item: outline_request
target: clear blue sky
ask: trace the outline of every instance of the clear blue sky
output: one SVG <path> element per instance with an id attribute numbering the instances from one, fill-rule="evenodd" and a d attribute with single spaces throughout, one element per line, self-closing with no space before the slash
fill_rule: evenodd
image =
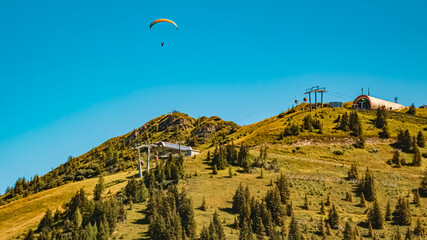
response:
<path id="1" fill-rule="evenodd" d="M 0 191 L 11 185 L 21 176 L 32 177 L 35 173 L 42 175 L 65 161 L 69 155 L 78 156 L 112 137 L 124 134 L 140 126 L 150 119 L 175 109 L 195 117 L 216 115 L 241 124 L 249 124 L 277 114 L 291 106 L 296 96 L 302 100 L 304 89 L 316 85 L 325 86 L 329 91 L 324 101 L 350 101 L 360 94 L 360 89 L 370 87 L 371 95 L 391 100 L 397 95 L 401 104 L 427 104 L 427 1 L 267 1 L 183 1 L 22 1 L 2 0 L 0 6 Z M 180 26 L 178 32 L 173 26 L 161 23 L 149 30 L 149 23 L 158 18 L 170 18 Z M 166 46 L 159 46 L 163 40 Z"/>

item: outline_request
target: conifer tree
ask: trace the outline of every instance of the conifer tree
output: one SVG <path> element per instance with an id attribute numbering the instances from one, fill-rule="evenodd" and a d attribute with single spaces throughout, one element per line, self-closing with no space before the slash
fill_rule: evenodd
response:
<path id="1" fill-rule="evenodd" d="M 292 200 L 291 201 L 290 199 L 286 205 L 286 212 L 287 216 L 292 216 L 293 214 L 293 205 Z"/>
<path id="2" fill-rule="evenodd" d="M 321 237 L 326 238 L 326 230 L 324 220 L 322 216 L 320 223 L 319 224 L 319 232 L 320 236 L 323 236 Z"/>
<path id="3" fill-rule="evenodd" d="M 339 217 L 338 211 L 336 209 L 335 205 L 333 204 L 332 203 L 331 208 L 329 211 L 328 221 L 331 227 L 335 229 L 338 228 L 339 222 L 340 222 Z"/>
<path id="4" fill-rule="evenodd" d="M 413 103 L 409 108 L 407 112 L 405 113 L 412 115 L 416 115 L 416 109 Z"/>
<path id="5" fill-rule="evenodd" d="M 265 203 L 271 214 L 273 222 L 277 225 L 282 226 L 284 222 L 284 211 L 282 203 L 281 205 L 281 200 L 279 191 L 277 188 L 273 188 L 268 190 L 265 198 Z"/>
<path id="6" fill-rule="evenodd" d="M 425 171 L 424 170 L 424 175 L 423 175 L 419 190 L 419 192 L 421 195 L 422 196 L 427 197 L 427 167 Z"/>
<path id="7" fill-rule="evenodd" d="M 241 225 L 243 226 L 240 229 L 240 231 L 239 240 L 251 240 L 253 239 L 252 234 L 251 226 L 250 225 L 246 219 Z"/>
<path id="8" fill-rule="evenodd" d="M 373 238 L 375 236 L 371 221 L 369 221 L 368 224 L 368 233 L 369 237 Z"/>
<path id="9" fill-rule="evenodd" d="M 309 210 L 309 203 L 308 196 L 309 195 L 305 194 L 304 201 L 304 208 L 307 210 Z"/>
<path id="10" fill-rule="evenodd" d="M 348 240 L 356 240 L 356 236 L 355 232 L 350 223 L 351 222 L 346 222 L 345 227 L 343 234 L 343 239 Z"/>
<path id="11" fill-rule="evenodd" d="M 320 211 L 321 215 L 326 215 L 326 209 L 325 202 L 323 201 L 321 201 L 321 206 Z"/>
<path id="12" fill-rule="evenodd" d="M 339 129 L 346 131 L 347 131 L 351 130 L 349 128 L 349 118 L 347 112 L 345 112 L 342 116 L 340 120 L 340 122 L 338 128 Z"/>
<path id="13" fill-rule="evenodd" d="M 82 224 L 83 218 L 82 220 L 82 216 L 79 209 L 78 207 L 74 214 L 73 219 L 73 223 L 76 228 L 80 228 Z"/>
<path id="14" fill-rule="evenodd" d="M 44 216 L 41 220 L 38 226 L 38 227 L 37 231 L 40 232 L 45 228 L 50 229 L 54 221 L 51 210 L 49 209 L 47 209 Z"/>
<path id="15" fill-rule="evenodd" d="M 230 164 L 228 172 L 229 174 L 229 178 L 232 178 L 233 176 L 233 171 L 231 166 Z"/>
<path id="16" fill-rule="evenodd" d="M 400 130 L 397 137 L 398 138 L 397 143 L 396 145 L 405 152 L 409 152 L 411 148 L 412 144 L 412 139 L 410 135 L 410 133 L 408 129 L 404 130 Z"/>
<path id="17" fill-rule="evenodd" d="M 417 143 L 420 148 L 424 148 L 425 146 L 425 141 L 424 136 L 422 132 L 423 131 L 419 131 L 417 135 Z"/>
<path id="18" fill-rule="evenodd" d="M 89 222 L 90 223 L 86 225 L 84 235 L 84 239 L 87 240 L 96 240 L 97 238 L 97 232 L 96 225 L 94 226 Z"/>
<path id="19" fill-rule="evenodd" d="M 402 159 L 400 158 L 400 154 L 399 150 L 395 149 L 397 150 L 394 150 L 393 154 L 392 163 L 395 164 L 396 167 L 400 168 L 402 165 Z"/>
<path id="20" fill-rule="evenodd" d="M 373 206 L 368 213 L 368 218 L 369 222 L 371 222 L 373 228 L 378 229 L 382 229 L 384 226 L 384 219 L 379 205 L 376 199 L 374 200 Z"/>
<path id="21" fill-rule="evenodd" d="M 418 217 L 415 228 L 414 229 L 414 235 L 418 236 L 418 237 L 422 238 L 427 236 L 427 232 L 425 227 L 420 217 Z"/>
<path id="22" fill-rule="evenodd" d="M 379 137 L 385 139 L 391 138 L 390 137 L 390 133 L 389 131 L 387 122 L 385 122 L 382 128 L 381 132 L 379 132 Z"/>
<path id="23" fill-rule="evenodd" d="M 330 191 L 327 196 L 327 197 L 325 205 L 327 206 L 331 206 L 332 204 L 332 199 Z"/>
<path id="24" fill-rule="evenodd" d="M 213 215 L 213 219 L 212 223 L 214 227 L 215 231 L 215 236 L 217 236 L 217 239 L 220 240 L 225 240 L 225 234 L 222 225 L 221 225 L 217 211 L 215 211 Z M 194 237 L 194 236 L 195 235 L 191 236 Z"/>
<path id="25" fill-rule="evenodd" d="M 394 236 L 394 240 L 402 240 L 402 236 L 400 232 L 400 228 L 398 226 Z"/>
<path id="26" fill-rule="evenodd" d="M 200 209 L 204 211 L 207 211 L 207 204 L 205 200 L 205 197 L 203 197 L 202 203 Z"/>
<path id="27" fill-rule="evenodd" d="M 412 165 L 417 166 L 421 166 L 421 154 L 418 146 L 415 143 L 413 145 L 413 149 L 414 153 Z M 415 136 L 414 138 L 414 142 L 415 142 Z"/>
<path id="28" fill-rule="evenodd" d="M 331 229 L 329 228 L 331 228 L 329 223 L 327 221 L 326 226 L 326 233 L 327 235 L 331 235 L 332 233 L 331 234 Z"/>
<path id="29" fill-rule="evenodd" d="M 276 186 L 280 193 L 280 198 L 282 203 L 285 205 L 290 197 L 289 185 L 287 177 L 286 178 L 285 174 L 281 173 L 277 180 Z"/>
<path id="30" fill-rule="evenodd" d="M 263 200 L 260 205 L 260 210 L 262 221 L 265 231 L 266 235 L 269 236 L 271 235 L 274 229 L 271 213 L 267 208 Z"/>
<path id="31" fill-rule="evenodd" d="M 408 201 L 405 198 L 401 197 L 398 199 L 398 203 L 396 205 L 394 213 L 393 212 L 395 222 L 400 225 L 410 225 L 411 223 L 411 216 L 410 205 Z"/>
<path id="32" fill-rule="evenodd" d="M 359 177 L 359 176 L 356 164 L 354 163 L 352 163 L 351 166 L 350 171 L 348 171 L 348 179 L 350 180 L 354 179 L 358 179 Z"/>
<path id="33" fill-rule="evenodd" d="M 383 107 L 381 107 L 377 109 L 376 112 L 375 126 L 380 129 L 386 124 L 386 115 L 385 108 Z"/>
<path id="34" fill-rule="evenodd" d="M 31 228 L 25 237 L 24 240 L 34 240 L 38 239 L 34 236 L 34 233 L 32 229 Z"/>
<path id="35" fill-rule="evenodd" d="M 355 147 L 357 148 L 364 149 L 366 144 L 366 140 L 364 136 L 363 135 L 359 135 L 357 139 L 356 138 L 356 142 Z"/>
<path id="36" fill-rule="evenodd" d="M 214 175 L 218 174 L 217 165 L 214 165 L 213 168 L 212 174 Z"/>
<path id="37" fill-rule="evenodd" d="M 212 238 L 209 232 L 209 229 L 204 225 L 201 231 L 200 236 L 200 240 L 211 240 Z"/>
<path id="38" fill-rule="evenodd" d="M 291 221 L 289 227 L 288 240 L 302 240 L 303 238 L 301 232 L 300 232 L 298 224 L 294 215 L 292 215 Z"/>
<path id="39" fill-rule="evenodd" d="M 405 240 L 413 240 L 414 238 L 413 234 L 410 227 L 408 227 L 407 230 L 405 237 Z"/>
<path id="40" fill-rule="evenodd" d="M 386 221 L 390 221 L 391 219 L 391 213 L 392 215 L 390 203 L 388 200 L 386 208 L 385 219 Z"/>
<path id="41" fill-rule="evenodd" d="M 375 184 L 374 176 L 373 175 L 367 167 L 365 174 L 365 175 L 364 179 L 363 177 L 359 184 L 359 191 L 364 194 L 365 199 L 369 201 L 373 201 L 374 200 L 376 191 Z"/>
<path id="42" fill-rule="evenodd" d="M 417 206 L 421 206 L 421 200 L 420 196 L 419 191 L 420 190 L 416 189 L 414 191 L 414 196 L 413 203 Z"/>
<path id="43" fill-rule="evenodd" d="M 104 179 L 102 175 L 100 175 L 98 179 L 98 182 L 95 187 L 94 192 L 94 200 L 96 201 L 101 199 L 102 192 L 104 191 L 105 187 L 104 183 Z"/>

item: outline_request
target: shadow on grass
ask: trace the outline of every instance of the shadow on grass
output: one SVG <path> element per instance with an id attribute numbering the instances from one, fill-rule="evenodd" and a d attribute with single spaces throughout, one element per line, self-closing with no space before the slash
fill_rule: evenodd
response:
<path id="1" fill-rule="evenodd" d="M 236 213 L 231 209 L 233 208 L 227 207 L 223 208 L 219 208 L 219 210 L 227 213 L 230 214 L 234 215 Z"/>

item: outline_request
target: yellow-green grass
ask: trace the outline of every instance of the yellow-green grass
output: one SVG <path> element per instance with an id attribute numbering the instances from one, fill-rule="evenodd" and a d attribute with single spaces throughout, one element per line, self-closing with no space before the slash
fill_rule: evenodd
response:
<path id="1" fill-rule="evenodd" d="M 365 222 L 367 218 L 366 212 L 367 208 L 358 206 L 360 199 L 355 192 L 356 185 L 345 179 L 351 163 L 356 163 L 362 177 L 367 166 L 374 173 L 376 181 L 377 197 L 384 214 L 387 201 L 391 203 L 393 210 L 399 196 L 408 197 L 411 202 L 413 196 L 411 190 L 417 188 L 420 182 L 420 175 L 426 164 L 420 167 L 405 166 L 401 168 L 395 168 L 386 164 L 387 160 L 391 158 L 393 149 L 388 143 L 380 143 L 368 144 L 366 149 L 356 149 L 349 144 L 335 144 L 328 145 L 300 146 L 296 146 L 270 145 L 269 159 L 276 158 L 281 166 L 281 172 L 287 174 L 292 184 L 291 193 L 295 214 L 301 223 L 310 232 L 315 232 L 316 227 L 321 218 L 319 203 L 327 198 L 327 193 L 331 193 L 333 201 L 339 209 L 342 226 L 347 221 L 354 223 Z M 195 158 L 185 158 L 185 168 L 190 177 L 180 181 L 179 187 L 186 190 L 192 198 L 194 207 L 198 234 L 204 225 L 208 226 L 214 212 L 217 210 L 224 227 L 227 239 L 238 239 L 238 232 L 232 225 L 236 216 L 231 211 L 233 194 L 240 183 L 249 187 L 251 194 L 258 199 L 262 199 L 269 188 L 270 181 L 276 179 L 280 173 L 269 171 L 264 171 L 264 179 L 259 179 L 260 173 L 258 168 L 254 173 L 240 173 L 238 167 L 232 167 L 234 173 L 233 178 L 229 177 L 228 169 L 219 171 L 218 175 L 212 175 L 212 168 L 204 161 L 206 152 Z M 148 223 L 141 220 L 144 216 L 141 205 L 136 206 L 128 213 L 129 218 L 126 224 L 120 224 L 115 236 L 127 239 L 147 239 Z M 411 203 L 411 210 L 413 214 L 427 221 L 427 201 L 423 198 L 420 208 Z M 384 234 L 386 239 L 390 238 L 396 228 L 391 222 L 387 222 L 384 229 L 375 231 L 379 234 Z M 311 203 L 309 210 L 303 209 L 304 199 L 306 193 Z M 342 234 L 334 229 L 330 239 L 342 239 Z M 352 193 L 353 203 L 343 200 L 347 191 Z M 208 207 L 207 211 L 199 210 L 204 197 Z M 362 224 L 357 227 L 362 232 L 366 232 L 367 228 Z M 344 151 L 343 155 L 338 156 L 332 153 L 336 150 Z M 258 150 L 250 150 L 253 155 L 259 155 Z M 290 218 L 286 217 L 286 225 L 289 225 Z M 368 203 L 368 207 L 373 203 Z"/>
<path id="2" fill-rule="evenodd" d="M 62 205 L 70 200 L 73 195 L 82 187 L 90 196 L 98 180 L 98 177 L 77 182 L 70 183 L 62 186 L 41 192 L 35 194 L 9 203 L 0 207 L 0 233 L 1 231 L 0 239 L 9 239 L 14 238 L 32 228 L 36 228 L 36 227 L 43 216 L 47 208 L 52 210 L 61 209 Z M 106 189 L 105 193 L 114 194 L 124 186 L 126 182 L 116 180 L 125 180 L 134 173 L 123 172 L 118 174 L 107 176 L 105 178 L 106 185 L 110 185 L 112 183 L 116 183 Z"/>

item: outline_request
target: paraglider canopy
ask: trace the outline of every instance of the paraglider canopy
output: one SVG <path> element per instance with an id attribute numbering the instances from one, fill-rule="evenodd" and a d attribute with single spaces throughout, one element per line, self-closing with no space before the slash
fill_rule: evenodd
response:
<path id="1" fill-rule="evenodd" d="M 171 23 L 171 24 L 175 25 L 175 26 L 178 31 L 178 27 L 176 23 L 171 20 L 167 19 L 156 19 L 158 20 L 154 20 L 150 25 L 150 28 L 158 23 L 163 22 Z"/>

